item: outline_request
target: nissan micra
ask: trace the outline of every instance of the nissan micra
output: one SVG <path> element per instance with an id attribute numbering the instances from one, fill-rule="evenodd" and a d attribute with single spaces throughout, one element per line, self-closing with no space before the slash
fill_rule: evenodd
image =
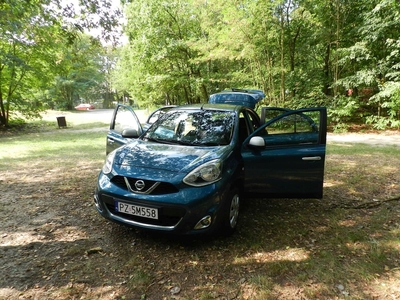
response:
<path id="1" fill-rule="evenodd" d="M 96 208 L 102 216 L 117 223 L 140 228 L 180 234 L 215 233 L 231 234 L 235 229 L 239 220 L 240 202 L 248 196 L 283 198 L 322 198 L 326 143 L 326 108 L 311 108 L 296 110 L 277 108 L 263 108 L 260 117 L 249 107 L 220 104 L 198 104 L 171 108 L 144 133 L 135 112 L 129 106 L 119 105 L 115 109 L 107 139 L 107 158 L 98 177 L 94 198 Z"/>

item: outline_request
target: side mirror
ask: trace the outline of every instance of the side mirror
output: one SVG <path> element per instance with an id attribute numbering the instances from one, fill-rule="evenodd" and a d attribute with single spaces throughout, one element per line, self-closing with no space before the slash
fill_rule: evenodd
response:
<path id="1" fill-rule="evenodd" d="M 265 142 L 263 138 L 259 136 L 255 136 L 251 138 L 248 145 L 252 147 L 266 147 Z"/>
<path id="2" fill-rule="evenodd" d="M 127 128 L 122 131 L 122 137 L 127 138 L 138 138 L 140 135 L 137 129 L 131 128 Z"/>

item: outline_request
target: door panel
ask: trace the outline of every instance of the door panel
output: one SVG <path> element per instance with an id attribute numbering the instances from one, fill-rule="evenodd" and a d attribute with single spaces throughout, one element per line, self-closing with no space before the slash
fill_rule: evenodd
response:
<path id="1" fill-rule="evenodd" d="M 318 198 L 322 197 L 326 144 L 326 108 L 316 108 L 314 109 L 304 109 L 296 111 L 287 111 L 268 121 L 247 138 L 242 148 L 242 155 L 245 166 L 245 182 L 246 190 L 252 193 L 270 197 Z M 249 146 L 249 140 L 255 136 L 262 137 L 266 146 Z"/>
<path id="2" fill-rule="evenodd" d="M 135 113 L 131 107 L 125 105 L 119 104 L 115 109 L 111 120 L 110 127 L 108 134 L 107 133 L 106 152 L 107 154 L 112 151 L 118 148 L 127 143 L 131 139 L 125 138 L 122 135 L 123 130 L 128 129 L 135 129 L 140 135 L 143 131 L 140 122 L 138 118 Z"/>

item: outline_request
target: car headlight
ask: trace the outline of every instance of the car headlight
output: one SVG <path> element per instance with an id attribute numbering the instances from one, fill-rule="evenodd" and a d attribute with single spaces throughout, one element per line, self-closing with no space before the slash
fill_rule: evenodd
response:
<path id="1" fill-rule="evenodd" d="M 102 171 L 104 174 L 108 174 L 111 173 L 112 169 L 112 167 L 114 159 L 116 152 L 117 151 L 114 151 L 107 155 L 105 162 L 103 166 Z"/>
<path id="2" fill-rule="evenodd" d="M 183 180 L 183 182 L 189 185 L 194 186 L 204 186 L 213 183 L 217 181 L 221 178 L 222 168 L 222 162 L 219 160 L 213 160 L 202 165 L 198 167 L 189 173 Z"/>

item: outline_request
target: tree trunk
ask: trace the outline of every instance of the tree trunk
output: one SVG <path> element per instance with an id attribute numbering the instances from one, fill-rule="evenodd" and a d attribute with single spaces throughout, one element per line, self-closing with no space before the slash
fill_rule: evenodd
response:
<path id="1" fill-rule="evenodd" d="M 280 104 L 283 106 L 285 102 L 285 60 L 284 62 L 285 57 L 284 52 L 285 48 L 284 37 L 285 32 L 284 25 L 284 19 L 283 12 L 281 13 L 280 24 L 281 28 L 280 41 L 280 55 L 281 53 L 280 60 L 281 60 L 280 65 L 281 70 L 280 87 Z"/>
<path id="2" fill-rule="evenodd" d="M 323 92 L 327 96 L 331 94 L 330 89 L 330 84 L 329 86 L 330 79 L 329 81 L 330 67 L 329 63 L 330 59 L 330 52 L 331 50 L 330 43 L 328 43 L 327 46 L 325 54 L 323 71 L 324 75 Z"/>

